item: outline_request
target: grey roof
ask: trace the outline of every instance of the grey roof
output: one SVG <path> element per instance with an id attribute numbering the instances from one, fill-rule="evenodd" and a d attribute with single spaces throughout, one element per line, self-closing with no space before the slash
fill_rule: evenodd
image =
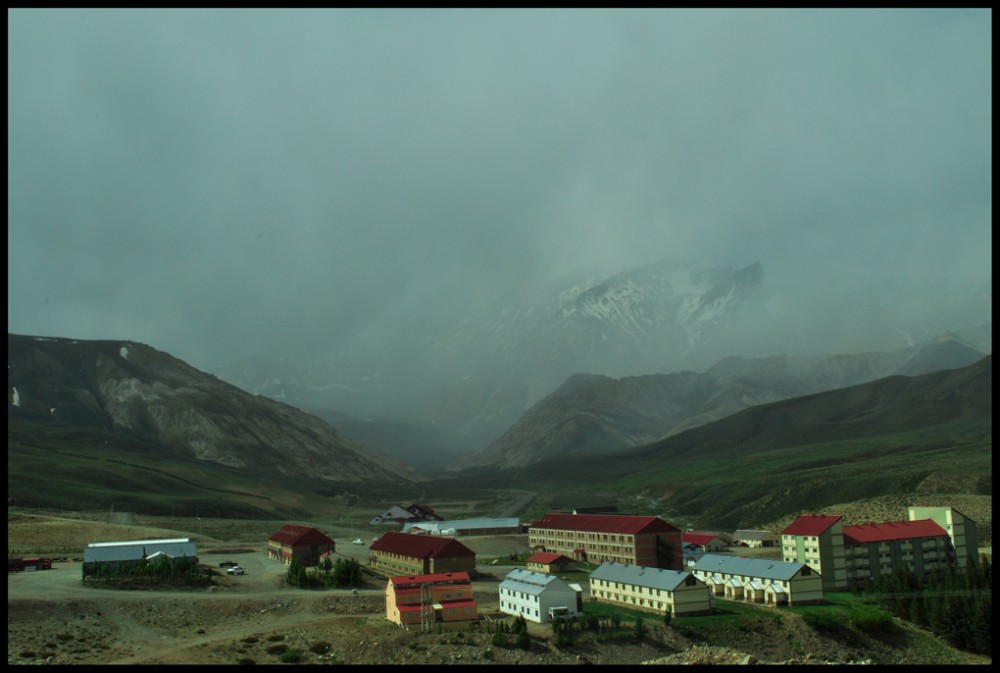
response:
<path id="1" fill-rule="evenodd" d="M 520 518 L 488 518 L 482 517 L 457 520 L 435 521 L 415 521 L 404 524 L 403 532 L 407 532 L 415 527 L 431 531 L 441 532 L 452 529 L 458 532 L 465 530 L 500 528 L 520 528 Z"/>
<path id="2" fill-rule="evenodd" d="M 84 562 L 138 560 L 152 555 L 161 552 L 172 557 L 197 557 L 196 546 L 189 538 L 177 538 L 175 539 L 163 539 L 94 543 L 88 544 L 84 551 Z"/>
<path id="3" fill-rule="evenodd" d="M 605 581 L 619 582 L 630 585 L 670 591 L 674 591 L 692 573 L 688 572 L 610 562 L 604 562 L 590 574 L 590 579 L 599 579 Z"/>
<path id="4" fill-rule="evenodd" d="M 717 572 L 735 575 L 775 580 L 789 580 L 800 571 L 804 564 L 797 562 L 787 562 L 767 559 L 747 558 L 729 555 L 713 554 L 706 554 L 691 567 L 694 571 L 709 572 Z"/>
<path id="5" fill-rule="evenodd" d="M 534 595 L 540 594 L 551 585 L 560 585 L 577 590 L 582 590 L 569 586 L 556 576 L 519 569 L 514 569 L 508 573 L 506 577 L 500 584 L 500 588 L 510 589 Z"/>

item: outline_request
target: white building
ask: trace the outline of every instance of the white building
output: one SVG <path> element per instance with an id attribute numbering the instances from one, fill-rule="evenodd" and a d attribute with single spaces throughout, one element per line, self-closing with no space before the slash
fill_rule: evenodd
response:
<path id="1" fill-rule="evenodd" d="M 418 521 L 405 523 L 401 532 L 408 533 L 450 536 L 471 535 L 487 535 L 518 534 L 521 529 L 520 519 L 516 518 L 489 518 L 481 517 L 477 518 L 436 521 Z"/>
<path id="2" fill-rule="evenodd" d="M 526 620 L 538 623 L 548 622 L 552 620 L 551 610 L 571 617 L 583 612 L 582 599 L 582 586 L 565 582 L 556 576 L 517 569 L 510 571 L 499 587 L 499 599 L 501 612 L 514 615 L 522 615 Z"/>
<path id="3" fill-rule="evenodd" d="M 196 544 L 189 538 L 175 538 L 171 539 L 158 539 L 89 543 L 84 550 L 83 570 L 85 575 L 100 573 L 102 567 L 106 573 L 110 568 L 121 566 L 130 566 L 137 567 L 154 558 L 163 557 L 194 565 L 198 563 Z"/>

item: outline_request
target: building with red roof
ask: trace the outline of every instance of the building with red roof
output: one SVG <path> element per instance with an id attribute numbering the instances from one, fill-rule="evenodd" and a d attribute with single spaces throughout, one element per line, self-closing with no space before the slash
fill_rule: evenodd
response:
<path id="1" fill-rule="evenodd" d="M 299 524 L 286 524 L 268 539 L 267 549 L 268 557 L 289 564 L 295 561 L 304 566 L 316 566 L 322 558 L 335 552 L 335 542 L 324 533 L 313 527 Z"/>
<path id="2" fill-rule="evenodd" d="M 976 551 L 969 551 L 970 540 L 975 540 L 975 523 L 949 507 L 910 507 L 907 512 L 910 520 L 843 526 L 839 515 L 802 515 L 782 531 L 783 560 L 807 563 L 818 572 L 833 567 L 834 581 L 826 583 L 829 572 L 823 574 L 825 590 L 842 591 L 861 584 L 867 579 L 904 567 L 920 575 L 937 571 L 949 566 L 964 566 L 968 561 L 977 562 Z"/>
<path id="3" fill-rule="evenodd" d="M 844 546 L 843 524 L 841 515 L 815 515 L 809 514 L 800 516 L 781 531 L 782 561 L 805 563 L 823 577 L 823 591 L 842 591 L 847 589 L 848 585 Z"/>
<path id="4" fill-rule="evenodd" d="M 426 629 L 438 622 L 452 622 L 478 619 L 478 606 L 473 597 L 470 576 L 464 572 L 392 576 L 386 586 L 386 619 L 403 626 L 420 625 Z"/>
<path id="5" fill-rule="evenodd" d="M 685 547 L 691 547 L 700 551 L 709 552 L 723 551 L 728 547 L 727 543 L 717 535 L 710 533 L 701 533 L 693 531 L 687 531 L 682 534 L 682 541 Z"/>
<path id="6" fill-rule="evenodd" d="M 450 572 L 466 572 L 471 577 L 477 577 L 475 552 L 457 540 L 450 538 L 394 532 L 387 532 L 369 547 L 370 555 L 370 565 L 374 568 L 391 574 L 408 575 L 420 575 Z"/>
<path id="7" fill-rule="evenodd" d="M 529 545 L 536 551 L 560 553 L 576 560 L 597 564 L 607 562 L 675 569 L 682 568 L 682 543 L 680 530 L 658 516 L 548 513 L 532 523 L 528 531 Z"/>
<path id="8" fill-rule="evenodd" d="M 576 562 L 572 559 L 562 554 L 551 552 L 538 552 L 526 559 L 527 570 L 540 573 L 549 573 L 570 572 L 576 570 Z"/>

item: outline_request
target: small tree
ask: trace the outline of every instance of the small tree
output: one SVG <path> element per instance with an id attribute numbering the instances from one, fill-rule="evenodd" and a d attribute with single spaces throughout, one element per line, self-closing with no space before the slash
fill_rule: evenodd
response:
<path id="1" fill-rule="evenodd" d="M 333 567 L 333 581 L 338 586 L 355 586 L 361 583 L 362 573 L 362 569 L 360 563 L 354 559 L 344 559 L 338 558 Z"/>
<path id="2" fill-rule="evenodd" d="M 664 627 L 669 627 L 672 617 L 672 611 L 668 608 L 664 614 L 663 619 L 663 623 Z"/>
<path id="3" fill-rule="evenodd" d="M 293 560 L 289 565 L 288 569 L 286 572 L 286 580 L 289 585 L 300 588 L 306 587 L 308 583 L 308 579 L 306 571 L 306 567 L 301 565 L 297 560 Z"/>
<path id="4" fill-rule="evenodd" d="M 640 614 L 636 619 L 634 626 L 634 632 L 635 636 L 638 641 L 642 641 L 646 635 L 648 629 L 647 628 L 643 618 Z"/>

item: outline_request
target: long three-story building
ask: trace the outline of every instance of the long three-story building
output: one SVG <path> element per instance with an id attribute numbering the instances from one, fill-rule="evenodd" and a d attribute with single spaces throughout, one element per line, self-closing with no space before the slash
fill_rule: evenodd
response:
<path id="1" fill-rule="evenodd" d="M 607 562 L 638 566 L 680 570 L 682 566 L 682 531 L 657 516 L 549 513 L 534 521 L 529 528 L 529 545 L 536 551 L 559 553 L 576 560 L 596 564 Z"/>

